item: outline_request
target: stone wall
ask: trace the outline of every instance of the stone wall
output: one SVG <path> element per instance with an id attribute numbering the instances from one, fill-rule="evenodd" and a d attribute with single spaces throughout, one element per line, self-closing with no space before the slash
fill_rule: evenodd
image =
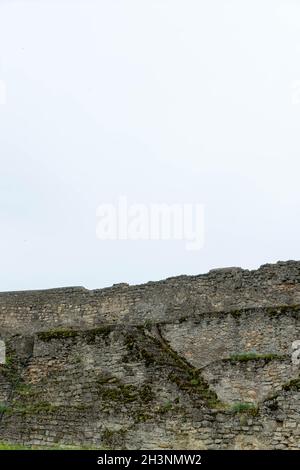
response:
<path id="1" fill-rule="evenodd" d="M 139 286 L 118 285 L 106 289 L 90 291 L 80 287 L 43 291 L 0 293 L 0 337 L 6 341 L 8 363 L 0 368 L 0 440 L 30 445 L 67 445 L 117 449 L 200 449 L 279 448 L 300 449 L 300 393 L 299 366 L 292 364 L 291 357 L 292 342 L 300 339 L 300 261 L 261 266 L 256 272 L 234 268 L 215 270 L 201 276 L 182 276 Z"/>

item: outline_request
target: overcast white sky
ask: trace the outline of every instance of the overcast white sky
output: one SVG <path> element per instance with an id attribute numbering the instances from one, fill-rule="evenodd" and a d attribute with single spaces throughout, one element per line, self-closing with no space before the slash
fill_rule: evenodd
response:
<path id="1" fill-rule="evenodd" d="M 139 283 L 180 274 L 199 274 L 215 267 L 238 266 L 253 268 L 267 262 L 300 258 L 299 176 L 300 164 L 300 2 L 259 0 L 249 2 L 217 0 L 72 0 L 0 1 L 0 79 L 6 87 L 6 101 L 0 107 L 0 264 L 0 290 L 32 289 L 74 285 L 96 288 L 119 282 Z M 187 251 L 183 241 L 102 241 L 96 238 L 96 208 L 103 202 L 116 202 L 122 194 L 132 203 L 188 202 L 205 204 L 205 245 L 200 251 Z"/>

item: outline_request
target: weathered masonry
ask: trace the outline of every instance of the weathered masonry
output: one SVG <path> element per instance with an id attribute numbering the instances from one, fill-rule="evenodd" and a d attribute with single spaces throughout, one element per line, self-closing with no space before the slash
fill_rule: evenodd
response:
<path id="1" fill-rule="evenodd" d="M 6 345 L 6 364 L 0 364 L 0 441 L 29 445 L 47 446 L 66 445 L 115 449 L 255 449 L 300 449 L 300 366 L 292 362 L 292 344 L 300 338 L 300 262 L 289 261 L 263 266 L 255 271 L 232 268 L 211 271 L 206 275 L 182 276 L 138 286 L 120 284 L 109 288 L 92 291 L 79 287 L 39 291 L 0 293 L 0 338 Z"/>

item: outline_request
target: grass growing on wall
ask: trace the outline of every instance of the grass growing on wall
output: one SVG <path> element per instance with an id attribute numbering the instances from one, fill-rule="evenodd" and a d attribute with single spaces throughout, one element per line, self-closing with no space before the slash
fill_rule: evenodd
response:
<path id="1" fill-rule="evenodd" d="M 4 442 L 0 442 L 0 451 L 11 450 L 102 450 L 102 448 L 98 447 L 81 446 L 71 445 L 61 445 L 57 444 L 52 446 L 34 446 L 24 445 L 13 443 Z"/>
<path id="2" fill-rule="evenodd" d="M 288 382 L 283 385 L 283 390 L 288 391 L 299 391 L 300 389 L 300 375 L 299 378 L 295 379 L 292 379 Z"/>
<path id="3" fill-rule="evenodd" d="M 53 339 L 60 339 L 73 338 L 77 336 L 78 332 L 74 330 L 58 329 L 56 330 L 51 330 L 43 332 L 38 333 L 38 338 L 42 341 L 47 342 L 52 340 Z"/>
<path id="4" fill-rule="evenodd" d="M 4 403 L 0 403 L 0 414 L 5 413 L 7 411 L 7 407 Z"/>
<path id="5" fill-rule="evenodd" d="M 0 450 L 30 450 L 30 447 L 28 447 L 16 444 L 11 444 L 3 442 L 0 442 Z"/>
<path id="6" fill-rule="evenodd" d="M 259 354 L 255 352 L 245 352 L 243 353 L 229 355 L 231 356 L 227 359 L 225 359 L 226 361 L 239 362 L 244 362 L 258 360 L 263 360 L 267 361 L 276 360 L 285 360 L 286 356 L 276 354 L 272 353 L 263 354 Z"/>
<path id="7" fill-rule="evenodd" d="M 37 335 L 39 340 L 44 342 L 48 342 L 54 339 L 61 340 L 70 338 L 74 338 L 78 336 L 85 338 L 88 343 L 94 343 L 97 336 L 107 337 L 111 332 L 113 330 L 113 326 L 109 325 L 105 325 L 83 331 L 72 329 L 58 328 L 58 329 L 39 332 Z"/>
<path id="8" fill-rule="evenodd" d="M 258 411 L 258 409 L 257 405 L 251 403 L 245 402 L 239 402 L 232 405 L 230 410 L 234 413 L 246 413 L 250 414 L 254 416 L 257 415 Z"/>

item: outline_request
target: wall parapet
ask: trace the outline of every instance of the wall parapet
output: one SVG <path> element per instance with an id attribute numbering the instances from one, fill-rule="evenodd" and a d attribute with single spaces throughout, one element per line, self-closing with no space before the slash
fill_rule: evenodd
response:
<path id="1" fill-rule="evenodd" d="M 300 304 L 300 262 L 290 261 L 264 265 L 257 270 L 250 271 L 239 268 L 223 268 L 219 270 L 211 270 L 209 273 L 195 276 L 185 276 L 172 277 L 165 280 L 138 285 L 119 284 L 101 289 L 89 290 L 83 287 L 71 287 L 42 290 L 7 292 L 0 293 L 0 330 L 26 333 L 61 326 L 87 327 L 104 323 L 117 323 L 130 322 L 134 324 L 142 324 L 146 321 L 173 322 L 185 315 L 186 317 L 200 315 L 209 312 L 225 312 L 266 307 Z"/>

